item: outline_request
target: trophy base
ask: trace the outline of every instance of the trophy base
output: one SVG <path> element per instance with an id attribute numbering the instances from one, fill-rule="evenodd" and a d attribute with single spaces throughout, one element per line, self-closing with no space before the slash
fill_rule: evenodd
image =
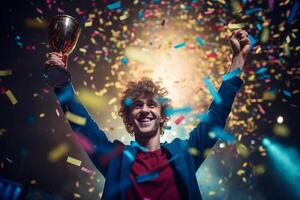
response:
<path id="1" fill-rule="evenodd" d="M 69 72 L 61 67 L 58 67 L 54 66 L 46 69 L 45 68 L 44 75 L 43 75 L 47 83 L 52 86 L 57 88 L 61 88 L 65 86 L 69 83 L 71 82 L 71 76 Z"/>

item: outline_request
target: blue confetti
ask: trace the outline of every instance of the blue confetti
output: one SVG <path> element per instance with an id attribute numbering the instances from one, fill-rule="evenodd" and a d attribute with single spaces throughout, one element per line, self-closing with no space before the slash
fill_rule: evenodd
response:
<path id="1" fill-rule="evenodd" d="M 142 175 L 136 176 L 136 181 L 139 183 L 145 182 L 151 180 L 155 179 L 155 178 L 159 177 L 159 173 L 155 171 L 156 172 L 152 172 Z"/>
<path id="2" fill-rule="evenodd" d="M 129 107 L 133 104 L 133 100 L 130 98 L 128 97 L 124 99 L 124 105 Z"/>
<path id="3" fill-rule="evenodd" d="M 131 162 L 135 161 L 134 160 L 134 156 L 127 150 L 124 150 L 123 153 L 128 157 Z"/>
<path id="4" fill-rule="evenodd" d="M 121 6 L 120 2 L 117 2 L 107 5 L 107 8 L 110 10 L 112 10 L 120 8 Z"/>
<path id="5" fill-rule="evenodd" d="M 254 48 L 253 47 L 257 42 L 257 41 L 253 36 L 249 34 L 248 37 L 250 41 L 250 49 Z"/>
<path id="6" fill-rule="evenodd" d="M 227 132 L 222 129 L 223 128 L 218 127 L 214 127 L 213 130 L 213 132 L 210 132 L 209 135 L 212 139 L 213 138 L 217 137 L 217 138 L 230 144 L 234 144 L 236 141 L 235 137 L 234 135 Z"/>
<path id="7" fill-rule="evenodd" d="M 289 91 L 285 90 L 283 90 L 284 95 L 289 96 L 287 97 L 292 97 L 292 95 Z"/>
<path id="8" fill-rule="evenodd" d="M 125 57 L 124 56 L 121 60 L 121 63 L 127 65 L 128 63 L 128 59 Z"/>
<path id="9" fill-rule="evenodd" d="M 199 37 L 196 38 L 197 43 L 201 46 L 203 46 L 205 43 L 203 39 Z"/>
<path id="10" fill-rule="evenodd" d="M 141 151 L 145 152 L 149 151 L 149 149 L 145 147 L 140 145 L 138 142 L 134 141 L 131 143 L 131 146 L 139 148 Z"/>
<path id="11" fill-rule="evenodd" d="M 220 104 L 222 102 L 222 98 L 221 97 L 214 88 L 210 81 L 208 77 L 204 77 L 203 81 L 206 86 L 208 89 L 210 93 L 213 97 L 215 102 L 218 104 Z"/>
<path id="12" fill-rule="evenodd" d="M 222 79 L 225 81 L 230 79 L 241 73 L 241 72 L 240 68 L 238 68 L 222 76 Z"/>
<path id="13" fill-rule="evenodd" d="M 256 71 L 257 74 L 262 74 L 267 71 L 267 68 L 265 67 L 263 67 L 257 70 Z"/>
<path id="14" fill-rule="evenodd" d="M 187 43 L 183 42 L 182 43 L 175 45 L 174 48 L 180 48 L 185 46 L 186 44 Z"/>
<path id="15" fill-rule="evenodd" d="M 291 24 L 297 14 L 298 10 L 300 6 L 300 1 L 298 0 L 296 0 L 293 5 L 292 11 L 291 12 L 288 18 L 288 23 Z"/>
<path id="16" fill-rule="evenodd" d="M 258 24 L 257 22 L 256 27 L 259 31 L 262 30 L 262 26 L 259 22 Z"/>

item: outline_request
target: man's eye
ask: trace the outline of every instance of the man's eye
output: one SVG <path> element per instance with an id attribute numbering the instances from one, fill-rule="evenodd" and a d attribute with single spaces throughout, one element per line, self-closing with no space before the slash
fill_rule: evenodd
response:
<path id="1" fill-rule="evenodd" d="M 137 109 L 142 107 L 141 106 L 140 104 L 136 104 L 132 106 L 134 107 L 133 108 Z"/>
<path id="2" fill-rule="evenodd" d="M 157 105 L 157 104 L 153 102 L 154 103 L 149 103 L 149 105 L 148 106 L 152 108 L 156 107 Z"/>

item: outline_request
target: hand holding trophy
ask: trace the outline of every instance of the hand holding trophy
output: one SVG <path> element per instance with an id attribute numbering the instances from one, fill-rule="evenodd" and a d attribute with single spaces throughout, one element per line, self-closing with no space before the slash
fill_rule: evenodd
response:
<path id="1" fill-rule="evenodd" d="M 55 52 L 50 53 L 45 63 L 45 67 L 44 76 L 48 84 L 54 87 L 63 87 L 71 81 L 71 76 L 67 68 L 67 58 L 69 54 L 73 51 L 76 45 L 81 32 L 80 26 L 76 19 L 70 16 L 62 14 L 64 15 L 58 15 L 54 17 L 50 24 L 49 29 L 49 45 Z"/>

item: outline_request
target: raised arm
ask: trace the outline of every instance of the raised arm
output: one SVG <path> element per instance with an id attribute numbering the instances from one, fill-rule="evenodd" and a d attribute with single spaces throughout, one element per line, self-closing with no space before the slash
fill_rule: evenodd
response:
<path id="1" fill-rule="evenodd" d="M 201 153 L 197 156 L 193 156 L 195 167 L 196 172 L 204 160 L 203 152 L 208 148 L 212 148 L 219 138 L 210 138 L 208 133 L 215 128 L 219 128 L 223 129 L 225 126 L 227 118 L 231 110 L 232 105 L 236 94 L 239 89 L 244 82 L 237 75 L 225 81 L 223 81 L 218 91 L 218 93 L 222 99 L 222 103 L 217 103 L 214 99 L 209 108 L 207 115 L 204 120 L 197 125 L 190 134 L 188 141 L 190 147 L 195 148 Z M 233 51 L 233 55 L 232 64 L 228 71 L 231 72 L 238 69 L 243 70 L 246 58 L 250 50 L 250 43 L 247 32 L 242 30 L 238 30 L 233 33 L 230 39 L 231 46 Z"/>
<path id="2" fill-rule="evenodd" d="M 65 115 L 68 111 L 68 114 L 81 118 L 84 123 L 76 123 L 76 120 L 69 120 L 69 123 L 74 133 L 80 134 L 84 136 L 92 146 L 92 150 L 88 150 L 84 148 L 95 165 L 103 175 L 105 178 L 107 167 L 108 161 L 115 149 L 118 143 L 113 143 L 108 140 L 104 132 L 100 129 L 91 116 L 85 108 L 76 97 L 73 87 L 71 83 L 61 88 L 55 88 L 55 92 L 57 96 Z M 50 53 L 49 57 L 45 64 L 54 64 L 60 66 L 64 63 L 60 60 L 62 57 L 56 53 Z"/>

